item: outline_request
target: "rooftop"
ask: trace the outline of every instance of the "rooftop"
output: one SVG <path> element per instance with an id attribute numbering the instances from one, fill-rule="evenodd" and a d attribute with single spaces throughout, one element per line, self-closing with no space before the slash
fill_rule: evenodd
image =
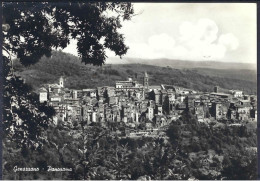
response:
<path id="1" fill-rule="evenodd" d="M 217 93 L 213 92 L 209 94 L 213 95 L 226 96 L 230 96 L 230 94 L 222 93 Z"/>
<path id="2" fill-rule="evenodd" d="M 39 89 L 39 92 L 47 92 L 47 90 L 43 87 Z"/>

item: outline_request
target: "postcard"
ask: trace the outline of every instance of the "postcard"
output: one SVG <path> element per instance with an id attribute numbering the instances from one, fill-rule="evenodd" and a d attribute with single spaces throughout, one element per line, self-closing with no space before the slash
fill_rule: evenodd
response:
<path id="1" fill-rule="evenodd" d="M 257 3 L 179 3 L 105 2 L 19 2 L 2 2 L 2 77 L 3 100 L 1 107 L 3 115 L 2 124 L 2 179 L 7 180 L 166 180 L 257 180 L 257 16 Z"/>

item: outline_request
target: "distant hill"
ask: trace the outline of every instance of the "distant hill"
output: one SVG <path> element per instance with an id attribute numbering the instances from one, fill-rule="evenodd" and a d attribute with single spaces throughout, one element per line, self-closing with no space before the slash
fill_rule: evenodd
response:
<path id="1" fill-rule="evenodd" d="M 205 75 L 219 77 L 230 78 L 234 79 L 245 80 L 252 81 L 256 83 L 257 81 L 257 70 L 243 69 L 221 69 L 203 68 L 194 68 L 190 69 L 193 70 L 197 72 L 198 73 Z"/>
<path id="2" fill-rule="evenodd" d="M 107 64 L 101 67 L 93 66 L 84 64 L 75 56 L 61 52 L 54 52 L 51 58 L 44 57 L 37 63 L 27 68 L 16 62 L 15 62 L 14 66 L 16 74 L 24 78 L 28 84 L 32 85 L 36 90 L 41 84 L 48 83 L 53 83 L 58 81 L 59 77 L 63 75 L 65 78 L 65 86 L 71 88 L 79 89 L 86 88 L 94 88 L 98 86 L 114 86 L 117 80 L 125 80 L 130 77 L 142 83 L 145 70 L 149 75 L 149 84 L 152 85 L 169 84 L 202 91 L 212 91 L 214 86 L 217 85 L 225 89 L 238 89 L 243 90 L 249 93 L 256 93 L 256 80 L 250 78 L 252 77 L 253 73 L 247 77 L 243 77 L 243 75 L 239 75 L 236 71 L 227 72 L 227 71 L 222 72 L 217 69 L 179 69 L 168 67 L 161 67 L 152 65 L 138 64 Z"/>
<path id="3" fill-rule="evenodd" d="M 239 63 L 227 62 L 207 61 L 190 61 L 184 60 L 164 59 L 152 59 L 146 60 L 148 59 L 130 58 L 121 58 L 123 59 L 117 58 L 110 58 L 109 57 L 108 62 L 113 62 L 116 64 L 137 64 L 135 63 L 144 64 L 157 66 L 161 66 L 165 67 L 168 66 L 173 68 L 182 69 L 187 68 L 185 69 L 196 68 L 201 68 L 220 69 L 245 69 L 256 70 L 256 65 L 247 63 Z"/>

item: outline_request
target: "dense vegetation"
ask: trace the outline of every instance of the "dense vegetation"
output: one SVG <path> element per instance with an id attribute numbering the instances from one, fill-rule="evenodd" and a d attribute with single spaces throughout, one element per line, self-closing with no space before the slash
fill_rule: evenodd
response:
<path id="1" fill-rule="evenodd" d="M 93 88 L 106 85 L 110 86 L 114 86 L 116 80 L 126 80 L 129 76 L 142 83 L 143 81 L 144 71 L 147 71 L 149 75 L 149 84 L 152 85 L 169 84 L 202 91 L 212 91 L 213 87 L 217 85 L 225 89 L 237 89 L 246 91 L 248 93 L 256 93 L 256 81 L 250 78 L 241 80 L 238 74 L 229 73 L 228 77 L 221 76 L 217 76 L 217 72 L 222 75 L 224 70 L 212 70 L 216 76 L 210 76 L 204 69 L 201 73 L 199 69 L 194 70 L 190 69 L 176 69 L 168 67 L 159 67 L 141 64 L 117 64 L 105 65 L 102 67 L 97 67 L 82 64 L 78 58 L 72 55 L 60 52 L 54 52 L 52 57 L 50 58 L 43 57 L 38 63 L 27 68 L 23 67 L 17 63 L 15 65 L 15 69 L 18 75 L 20 75 L 25 78 L 27 83 L 37 88 L 44 83 L 52 83 L 58 80 L 59 76 L 63 75 L 66 77 L 65 86 L 69 88 L 81 89 L 82 88 Z"/>
<path id="2" fill-rule="evenodd" d="M 19 146 L 38 147 L 41 143 L 41 134 L 48 126 L 51 120 L 54 111 L 46 105 L 40 104 L 37 96 L 28 85 L 24 84 L 23 80 L 13 73 L 13 62 L 12 57 L 15 56 L 22 65 L 27 67 L 36 63 L 44 56 L 51 57 L 52 49 L 65 49 L 72 39 L 77 40 L 77 52 L 83 63 L 94 65 L 103 65 L 107 57 L 104 49 L 109 49 L 120 57 L 126 54 L 128 48 L 124 41 L 124 35 L 118 31 L 122 26 L 122 21 L 130 20 L 134 14 L 133 5 L 128 2 L 66 2 L 62 3 L 48 2 L 5 2 L 3 5 L 3 33 L 2 31 L 3 41 L 2 45 L 3 53 L 2 61 L 0 61 L 0 67 L 4 68 L 3 74 L 1 74 L 4 79 L 0 84 L 0 89 L 3 90 L 3 121 L 4 139 L 17 142 Z M 112 16 L 107 15 L 112 12 Z M 1 103 L 0 110 L 2 110 Z"/>
<path id="3" fill-rule="evenodd" d="M 119 137 L 115 134 L 110 134 L 110 129 L 102 127 L 97 124 L 90 127 L 85 127 L 84 123 L 71 126 L 59 125 L 56 127 L 50 127 L 46 133 L 47 141 L 41 150 L 33 151 L 25 147 L 21 149 L 15 149 L 11 145 L 7 151 L 6 146 L 14 143 L 4 143 L 4 160 L 9 160 L 4 165 L 4 173 L 5 179 L 93 179 L 97 180 L 104 179 L 136 179 L 140 178 L 163 179 L 186 179 L 190 178 L 205 179 L 256 179 L 256 152 L 250 150 L 251 147 L 256 147 L 256 126 L 252 124 L 240 127 L 230 127 L 224 124 L 214 123 L 209 126 L 197 122 L 190 113 L 185 111 L 180 119 L 172 123 L 166 131 L 166 136 L 157 138 L 146 137 L 132 138 Z M 20 167 L 40 167 L 41 172 L 17 172 L 13 175 L 12 170 L 16 164 Z M 55 168 L 72 168 L 72 172 L 46 172 L 49 165 Z M 120 129 L 125 125 L 116 125 Z"/>
<path id="4" fill-rule="evenodd" d="M 236 79 L 251 81 L 255 82 L 256 84 L 257 78 L 257 72 L 256 70 L 244 69 L 243 68 L 239 69 L 222 69 L 204 68 L 195 68 L 191 69 L 194 70 L 199 73 L 205 75 L 211 76 L 222 77 Z"/>

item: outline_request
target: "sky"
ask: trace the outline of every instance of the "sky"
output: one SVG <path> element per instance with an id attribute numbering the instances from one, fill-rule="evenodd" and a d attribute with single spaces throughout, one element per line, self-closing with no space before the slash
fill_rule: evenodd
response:
<path id="1" fill-rule="evenodd" d="M 201 61 L 221 61 L 232 62 L 251 63 L 256 64 L 257 59 L 256 57 L 257 51 L 256 49 L 257 41 L 256 3 L 133 3 L 136 15 L 129 21 L 122 22 L 123 27 L 118 31 L 124 34 L 125 38 L 125 42 L 129 49 L 127 53 L 124 57 L 131 58 L 152 59 L 162 58 L 182 60 Z M 76 41 L 74 41 L 63 51 L 77 55 L 76 46 Z M 112 51 L 107 50 L 108 59 L 107 63 L 113 63 L 115 55 Z"/>

